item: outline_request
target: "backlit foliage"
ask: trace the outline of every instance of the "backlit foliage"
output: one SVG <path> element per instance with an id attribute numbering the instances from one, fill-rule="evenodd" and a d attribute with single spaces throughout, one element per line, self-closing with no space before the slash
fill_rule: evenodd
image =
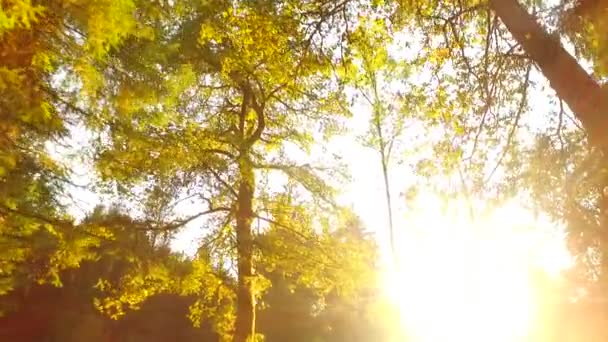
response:
<path id="1" fill-rule="evenodd" d="M 0 293 L 10 291 L 19 282 L 30 280 L 42 282 L 50 281 L 57 285 L 61 284 L 57 274 L 61 269 L 78 266 L 81 260 L 91 257 L 89 248 L 98 244 L 105 234 L 85 227 L 76 227 L 66 212 L 61 200 L 65 189 L 70 186 L 70 172 L 61 163 L 50 156 L 47 149 L 48 143 L 60 144 L 74 118 L 81 115 L 69 94 L 69 79 L 65 79 L 65 88 L 57 76 L 79 60 L 103 57 L 102 51 L 116 44 L 127 34 L 114 25 L 108 25 L 111 16 L 133 17 L 132 7 L 119 6 L 116 2 L 97 2 L 89 8 L 89 1 L 55 1 L 43 2 L 24 0 L 0 2 L 0 241 L 2 245 Z M 82 32 L 92 32 L 86 40 Z M 88 45 L 90 49 L 83 50 L 82 45 Z M 107 27 L 96 27 L 105 23 Z"/>
<path id="2" fill-rule="evenodd" d="M 336 204 L 336 196 L 347 179 L 343 165 L 321 145 L 344 131 L 352 109 L 363 102 L 371 115 L 362 143 L 379 152 L 385 177 L 394 161 L 405 162 L 426 190 L 498 203 L 515 196 L 533 200 L 533 206 L 568 226 L 571 249 L 585 267 L 583 279 L 597 281 L 606 260 L 602 205 L 606 190 L 605 158 L 588 146 L 577 118 L 548 88 L 538 65 L 497 16 L 495 1 L 231 0 L 0 0 L 0 296 L 35 282 L 61 286 L 65 272 L 92 260 L 107 268 L 95 283 L 95 309 L 116 320 L 153 297 L 178 295 L 189 299 L 189 318 L 194 325 L 208 326 L 223 340 L 247 341 L 263 339 L 253 330 L 257 302 L 261 311 L 276 282 L 284 289 L 305 292 L 319 315 L 332 299 L 342 310 L 375 285 L 376 247 L 363 232 L 354 213 Z M 546 29 L 548 42 L 566 42 L 593 66 L 595 79 L 606 78 L 606 1 L 520 1 Z M 98 209 L 80 223 L 69 214 L 70 195 L 77 189 L 68 158 L 54 153 L 78 127 L 90 135 L 90 145 L 76 157 L 95 166 L 92 178 L 97 193 L 122 205 L 129 214 Z M 168 245 L 183 228 L 198 229 L 198 251 L 189 258 L 169 252 Z M 390 206 L 389 177 L 384 180 Z"/>
<path id="3" fill-rule="evenodd" d="M 336 30 L 328 25 L 329 20 L 346 20 L 352 5 L 293 1 L 243 2 L 213 1 L 205 3 L 176 1 L 170 4 L 156 4 L 154 10 L 142 11 L 140 20 L 153 29 L 152 38 L 132 36 L 111 52 L 93 77 L 84 79 L 85 89 L 92 89 L 86 101 L 96 113 L 85 121 L 98 135 L 97 168 L 105 184 L 116 184 L 121 195 L 138 198 L 144 215 L 150 211 L 150 204 L 161 204 L 160 229 L 170 233 L 187 224 L 200 226 L 206 253 L 196 255 L 191 273 L 184 281 L 173 284 L 164 276 L 165 285 L 153 285 L 145 292 L 146 280 L 135 277 L 124 280 L 123 288 L 116 288 L 105 307 L 114 303 L 130 306 L 159 291 L 179 291 L 199 297 L 191 309 L 192 322 L 211 319 L 217 332 L 228 339 L 233 329 L 235 292 L 230 284 L 237 262 L 251 253 L 255 270 L 271 267 L 296 278 L 298 284 L 314 288 L 322 294 L 334 289 L 348 291 L 355 287 L 355 273 L 367 265 L 369 246 L 360 246 L 360 240 L 344 245 L 334 235 L 342 223 L 332 218 L 337 215 L 333 187 L 340 170 L 333 166 L 306 164 L 290 156 L 295 152 L 306 155 L 316 140 L 327 138 L 339 130 L 348 113 L 341 86 L 332 67 L 336 59 L 328 37 Z M 271 284 L 257 271 L 250 276 L 237 275 L 254 297 L 260 298 Z M 238 211 L 243 199 L 240 183 L 253 185 L 253 213 L 244 214 Z M 246 215 L 246 230 L 253 230 L 253 244 L 238 246 L 238 216 Z M 173 205 L 186 199 L 188 213 L 180 216 Z"/>

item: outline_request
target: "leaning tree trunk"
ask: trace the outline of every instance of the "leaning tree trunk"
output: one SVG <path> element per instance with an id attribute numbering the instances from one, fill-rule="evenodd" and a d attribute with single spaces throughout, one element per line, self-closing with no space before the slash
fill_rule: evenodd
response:
<path id="1" fill-rule="evenodd" d="M 539 24 L 534 16 L 528 13 L 524 7 L 516 0 L 489 0 L 489 4 L 527 54 L 537 65 L 559 97 L 566 102 L 575 115 L 581 122 L 588 135 L 590 144 L 600 149 L 608 157 L 608 98 L 603 96 L 600 86 L 563 47 L 558 38 L 552 36 Z"/>
<path id="2" fill-rule="evenodd" d="M 238 282 L 237 295 L 236 317 L 234 342 L 246 342 L 255 335 L 255 301 L 252 287 L 253 267 L 253 236 L 251 228 L 253 217 L 252 199 L 253 201 L 255 179 L 251 161 L 246 151 L 240 155 L 239 167 L 240 179 L 237 202 L 236 221 L 237 257 Z"/>
<path id="3" fill-rule="evenodd" d="M 564 100 L 581 123 L 588 136 L 588 141 L 591 146 L 597 148 L 603 156 L 603 164 L 608 166 L 608 97 L 602 91 L 601 87 L 563 47 L 557 37 L 552 37 L 522 5 L 516 0 L 489 0 L 490 6 L 529 56 L 538 66 L 560 99 Z M 608 175 L 604 175 L 604 184 L 605 188 L 599 204 L 600 215 L 599 224 L 604 233 L 602 237 L 602 243 L 608 244 L 608 195 L 606 191 L 608 187 Z M 603 253 L 601 269 L 605 272 L 608 268 L 608 246 L 602 246 L 607 252 Z M 604 274 L 602 278 L 607 279 L 608 275 Z"/>

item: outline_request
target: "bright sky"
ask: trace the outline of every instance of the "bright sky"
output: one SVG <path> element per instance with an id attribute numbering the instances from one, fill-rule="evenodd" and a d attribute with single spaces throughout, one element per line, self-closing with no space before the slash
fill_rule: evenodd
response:
<path id="1" fill-rule="evenodd" d="M 400 307 L 403 328 L 414 342 L 474 342 L 489 341 L 506 342 L 529 341 L 531 330 L 543 324 L 538 321 L 539 307 L 534 292 L 536 285 L 533 273 L 540 270 L 557 281 L 561 271 L 573 264 L 566 247 L 564 229 L 542 214 L 532 212 L 523 198 L 514 198 L 496 209 L 481 201 L 468 202 L 461 198 L 445 203 L 428 189 L 421 189 L 420 196 L 410 204 L 399 194 L 417 181 L 407 162 L 400 165 L 393 163 L 390 175 L 394 208 L 394 220 L 400 263 L 397 269 L 385 268 L 385 283 L 388 297 Z M 344 204 L 351 204 L 368 229 L 375 232 L 386 262 L 390 259 L 387 216 L 379 154 L 358 144 L 354 137 L 364 133 L 368 126 L 370 109 L 363 106 L 353 108 L 355 116 L 351 122 L 351 133 L 334 141 L 332 146 L 348 163 L 353 180 L 341 198 Z M 532 78 L 538 86 L 531 92 L 529 113 L 524 120 L 532 126 L 543 127 L 551 108 L 548 101 L 553 94 L 543 76 L 533 71 Z M 471 206 L 476 217 L 470 218 Z M 415 134 L 406 130 L 405 136 Z"/>
<path id="2" fill-rule="evenodd" d="M 536 300 L 533 293 L 535 285 L 533 277 L 534 271 L 542 270 L 555 279 L 559 278 L 559 272 L 570 265 L 572 261 L 564 243 L 565 231 L 541 213 L 535 213 L 528 209 L 529 203 L 522 203 L 520 198 L 514 198 L 496 209 L 483 201 L 468 202 L 462 198 L 445 202 L 424 188 L 415 201 L 407 203 L 400 193 L 417 180 L 405 164 L 394 164 L 390 174 L 394 204 L 394 223 L 397 236 L 400 264 L 397 272 L 385 267 L 385 281 L 389 297 L 402 309 L 402 323 L 415 342 L 475 342 L 487 341 L 508 342 L 523 341 L 527 338 L 537 313 Z M 355 107 L 349 135 L 332 140 L 330 150 L 344 157 L 352 176 L 352 181 L 340 198 L 343 204 L 352 206 L 370 231 L 375 232 L 386 262 L 390 259 L 387 212 L 379 157 L 376 152 L 357 143 L 356 137 L 365 132 L 369 121 L 369 108 Z M 548 112 L 547 103 L 540 100 L 548 98 L 539 93 L 533 100 L 533 107 Z M 472 206 L 475 217 L 470 216 Z"/>

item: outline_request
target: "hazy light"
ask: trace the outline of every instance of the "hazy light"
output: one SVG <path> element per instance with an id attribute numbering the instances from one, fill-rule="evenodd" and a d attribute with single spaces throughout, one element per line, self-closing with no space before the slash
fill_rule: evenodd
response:
<path id="1" fill-rule="evenodd" d="M 387 294 L 400 309 L 402 327 L 413 342 L 445 341 L 460 342 L 494 341 L 514 342 L 527 340 L 538 309 L 534 294 L 532 271 L 541 268 L 551 275 L 556 275 L 569 265 L 570 259 L 559 234 L 548 235 L 548 231 L 556 232 L 555 226 L 547 230 L 550 223 L 537 218 L 530 212 L 513 203 L 486 212 L 478 217 L 471 218 L 469 209 L 464 201 L 456 201 L 446 206 L 439 198 L 427 195 L 418 199 L 408 221 L 409 227 L 402 227 L 400 243 L 400 263 L 397 270 L 386 272 L 385 281 Z"/>

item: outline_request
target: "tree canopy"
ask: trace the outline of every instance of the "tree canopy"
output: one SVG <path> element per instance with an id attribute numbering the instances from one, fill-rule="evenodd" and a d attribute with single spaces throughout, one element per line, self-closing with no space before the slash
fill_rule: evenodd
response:
<path id="1" fill-rule="evenodd" d="M 577 261 L 576 283 L 599 295 L 605 288 L 608 149 L 608 99 L 603 88 L 608 69 L 606 2 L 589 0 L 534 1 L 512 0 L 463 1 L 187 0 L 8 0 L 0 2 L 0 246 L 0 310 L 17 324 L 13 334 L 26 334 L 18 327 L 41 297 L 56 296 L 38 317 L 45 335 L 69 341 L 62 323 L 73 322 L 95 338 L 175 339 L 156 331 L 127 332 L 127 326 L 144 327 L 168 314 L 184 340 L 210 338 L 226 341 L 291 340 L 369 340 L 386 332 L 369 314 L 378 303 L 380 254 L 384 253 L 364 229 L 357 212 L 340 201 L 341 190 L 349 184 L 348 167 L 331 151 L 336 137 L 354 134 L 349 128 L 364 110 L 365 128 L 355 141 L 376 151 L 383 186 L 388 217 L 392 256 L 399 254 L 397 226 L 408 226 L 399 213 L 396 192 L 405 192 L 406 203 L 419 192 L 436 192 L 467 200 L 474 217 L 479 203 L 496 205 L 516 197 L 566 229 L 570 251 Z M 196 231 L 196 252 L 186 256 L 170 248 L 183 231 Z M 74 205 L 81 187 L 98 195 L 107 206 L 88 211 Z M 77 184 L 74 164 L 91 165 L 88 185 Z M 411 189 L 394 189 L 399 171 L 414 175 Z M 75 135 L 86 135 L 86 146 L 68 146 Z M 69 312 L 52 319 L 59 303 L 69 303 Z M 186 315 L 194 327 L 187 327 L 177 317 Z M 361 329 L 349 329 L 351 322 L 361 322 Z M 293 311 L 282 303 L 295 303 Z"/>

